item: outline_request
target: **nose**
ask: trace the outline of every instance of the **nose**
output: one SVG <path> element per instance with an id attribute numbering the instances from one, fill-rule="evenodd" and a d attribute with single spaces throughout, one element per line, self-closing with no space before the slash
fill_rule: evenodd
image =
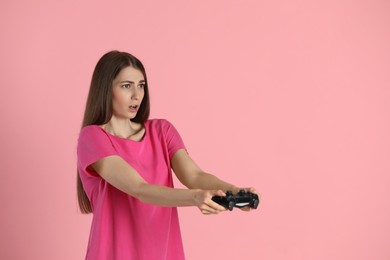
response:
<path id="1" fill-rule="evenodd" d="M 138 88 L 134 88 L 134 90 L 132 94 L 131 99 L 135 100 L 139 100 L 140 98 L 140 92 L 139 94 L 140 90 Z"/>

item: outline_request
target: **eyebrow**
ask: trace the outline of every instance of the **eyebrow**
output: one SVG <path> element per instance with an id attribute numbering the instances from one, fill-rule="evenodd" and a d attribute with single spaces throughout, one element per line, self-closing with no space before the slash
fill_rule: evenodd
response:
<path id="1" fill-rule="evenodd" d="M 127 83 L 134 84 L 134 82 L 133 81 L 125 80 L 127 81 L 122 81 L 119 83 Z M 140 80 L 139 83 L 145 83 L 145 80 Z"/>

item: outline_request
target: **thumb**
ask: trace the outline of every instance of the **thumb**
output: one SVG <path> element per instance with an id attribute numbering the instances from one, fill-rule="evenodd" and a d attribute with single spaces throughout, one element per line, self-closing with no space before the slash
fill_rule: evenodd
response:
<path id="1" fill-rule="evenodd" d="M 226 194 L 221 190 L 217 190 L 215 193 L 215 195 L 220 196 L 226 196 Z"/>

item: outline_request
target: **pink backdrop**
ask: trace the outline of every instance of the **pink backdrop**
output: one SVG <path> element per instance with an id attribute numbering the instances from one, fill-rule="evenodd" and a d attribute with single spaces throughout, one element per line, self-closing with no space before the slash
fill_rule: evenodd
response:
<path id="1" fill-rule="evenodd" d="M 195 208 L 180 208 L 182 230 L 187 259 L 247 259 L 390 260 L 390 41 L 390 2 L 385 0 L 257 1 L 103 1 L 15 1 L 0 2 L 0 82 L 1 110 L 0 259 L 22 259 L 57 260 L 82 259 L 85 254 L 91 217 L 79 213 L 76 201 L 76 143 L 92 71 L 99 57 L 108 50 L 119 49 L 133 53 L 144 62 L 149 76 L 153 118 L 167 118 L 178 128 L 192 156 L 202 168 L 238 185 L 256 187 L 264 196 L 259 210 L 248 213 L 235 211 L 216 216 L 204 216 Z"/>

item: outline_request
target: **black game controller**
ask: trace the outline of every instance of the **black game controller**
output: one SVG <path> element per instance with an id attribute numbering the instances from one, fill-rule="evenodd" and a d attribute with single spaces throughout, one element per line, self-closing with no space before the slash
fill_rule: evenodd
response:
<path id="1" fill-rule="evenodd" d="M 226 191 L 226 196 L 214 196 L 213 195 L 212 200 L 217 203 L 232 211 L 234 206 L 235 207 L 240 208 L 248 206 L 254 209 L 256 209 L 259 203 L 259 199 L 257 194 L 251 193 L 244 190 L 240 190 L 237 194 L 233 195 L 234 194 L 230 191 Z"/>

